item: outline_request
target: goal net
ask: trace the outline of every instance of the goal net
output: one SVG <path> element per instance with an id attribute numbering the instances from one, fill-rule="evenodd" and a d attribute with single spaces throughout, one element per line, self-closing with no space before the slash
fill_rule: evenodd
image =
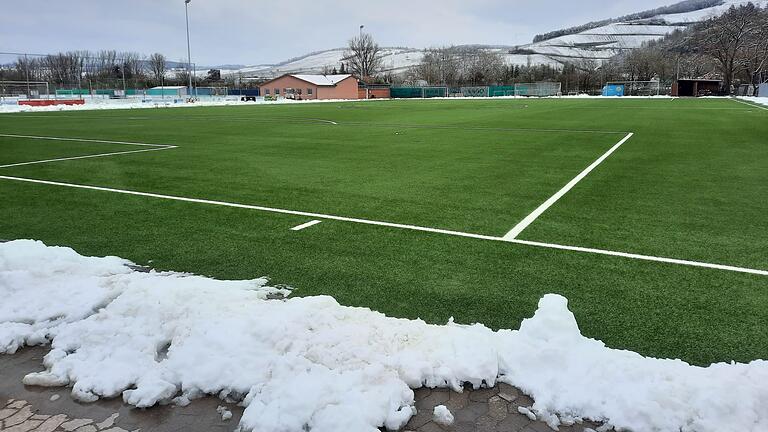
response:
<path id="1" fill-rule="evenodd" d="M 46 82 L 9 81 L 8 81 L 0 81 L 0 99 L 4 100 L 11 99 L 46 99 L 50 97 L 49 84 Z"/>
<path id="2" fill-rule="evenodd" d="M 428 87 L 421 87 L 422 97 L 423 98 L 446 97 L 448 96 L 448 88 L 444 86 L 432 86 Z"/>
<path id="3" fill-rule="evenodd" d="M 561 82 L 539 82 L 537 83 L 518 83 L 514 85 L 514 96 L 540 97 L 557 96 L 561 95 Z"/>

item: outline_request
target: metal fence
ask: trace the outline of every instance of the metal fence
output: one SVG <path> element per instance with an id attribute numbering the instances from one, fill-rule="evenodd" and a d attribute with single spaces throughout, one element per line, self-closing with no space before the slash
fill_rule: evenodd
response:
<path id="1" fill-rule="evenodd" d="M 437 86 L 415 87 L 392 87 L 390 93 L 392 98 L 421 98 L 444 97 L 496 97 L 507 96 L 540 97 L 557 96 L 561 95 L 561 83 L 557 82 L 541 82 L 537 83 L 519 83 L 508 85 L 460 87 Z"/>

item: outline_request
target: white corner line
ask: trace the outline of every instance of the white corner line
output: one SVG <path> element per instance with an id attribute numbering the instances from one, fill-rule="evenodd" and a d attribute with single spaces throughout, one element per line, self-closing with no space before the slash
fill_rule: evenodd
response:
<path id="1" fill-rule="evenodd" d="M 71 157 L 59 158 L 43 160 L 24 162 L 0 165 L 0 168 L 5 168 L 38 164 L 83 159 L 103 157 L 145 152 L 166 150 L 178 148 L 174 146 L 165 147 L 146 149 L 117 152 L 95 154 Z"/>
<path id="2" fill-rule="evenodd" d="M 621 257 L 633 259 L 697 267 L 768 276 L 768 270 L 763 270 L 693 261 L 605 250 L 513 239 L 509 240 L 499 237 L 403 224 L 306 212 L 209 200 L 174 196 L 76 184 L 0 175 L 0 179 L 73 188 L 108 192 L 178 201 L 222 206 L 309 217 L 327 220 L 334 220 L 371 225 L 456 236 L 461 237 L 511 243 L 536 247 L 571 251 Z"/>
<path id="3" fill-rule="evenodd" d="M 313 226 L 322 222 L 321 220 L 312 220 L 312 221 L 296 226 L 290 229 L 293 231 L 299 231 L 309 227 Z"/>
<path id="4" fill-rule="evenodd" d="M 763 110 L 767 110 L 768 112 L 768 107 L 762 106 L 758 104 L 745 101 L 735 97 L 729 99 L 751 107 Z"/>
<path id="5" fill-rule="evenodd" d="M 502 239 L 509 241 L 514 239 L 542 214 L 550 207 L 569 191 L 580 181 L 584 178 L 615 151 L 634 135 L 631 131 L 621 140 L 617 143 L 569 182 L 561 189 L 553 195 L 527 216 L 508 232 Z"/>
<path id="6" fill-rule="evenodd" d="M 105 140 L 80 138 L 61 137 L 41 136 L 10 134 L 4 134 L 0 133 L 0 137 L 22 138 L 29 139 L 63 141 L 98 143 L 110 144 L 129 145 L 139 146 L 160 147 L 177 147 L 169 144 L 156 144 L 132 142 Z"/>

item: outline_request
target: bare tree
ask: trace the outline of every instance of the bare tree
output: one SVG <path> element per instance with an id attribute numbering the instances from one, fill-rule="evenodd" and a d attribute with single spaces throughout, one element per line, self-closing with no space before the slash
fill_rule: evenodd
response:
<path id="1" fill-rule="evenodd" d="M 762 33 L 759 8 L 751 3 L 736 8 L 732 6 L 726 13 L 703 23 L 697 26 L 691 39 L 692 44 L 699 52 L 709 55 L 716 60 L 724 81 L 724 88 L 729 92 L 734 79 L 734 74 L 740 66 L 740 55 L 748 45 L 753 35 Z"/>
<path id="2" fill-rule="evenodd" d="M 155 83 L 159 85 L 163 83 L 163 79 L 165 75 L 167 68 L 167 63 L 166 58 L 163 54 L 159 53 L 154 53 L 148 57 L 148 62 L 151 75 Z"/>
<path id="3" fill-rule="evenodd" d="M 765 78 L 768 67 L 768 8 L 759 11 L 754 18 L 757 24 L 755 31 L 748 34 L 747 39 L 743 46 L 737 54 L 736 59 L 737 69 L 746 82 L 757 85 L 762 82 Z"/>
<path id="4" fill-rule="evenodd" d="M 374 76 L 379 70 L 383 61 L 383 55 L 380 47 L 369 33 L 364 33 L 359 36 L 351 39 L 348 43 L 348 48 L 345 52 L 343 61 L 347 62 L 349 69 L 361 79 Z"/>

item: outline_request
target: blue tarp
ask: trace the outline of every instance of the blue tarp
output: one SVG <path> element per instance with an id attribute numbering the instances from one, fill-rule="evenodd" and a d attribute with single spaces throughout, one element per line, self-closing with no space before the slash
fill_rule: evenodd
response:
<path id="1" fill-rule="evenodd" d="M 625 96 L 625 84 L 608 84 L 604 86 L 602 96 Z"/>

